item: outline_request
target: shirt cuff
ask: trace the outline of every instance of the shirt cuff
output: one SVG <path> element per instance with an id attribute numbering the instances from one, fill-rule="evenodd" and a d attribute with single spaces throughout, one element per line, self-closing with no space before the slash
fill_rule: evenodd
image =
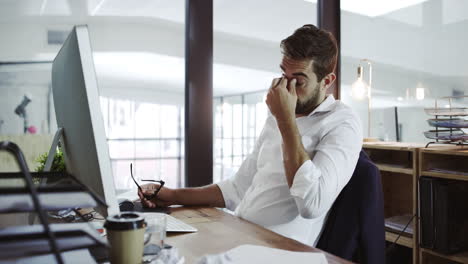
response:
<path id="1" fill-rule="evenodd" d="M 230 179 L 226 179 L 226 180 L 216 183 L 220 189 L 225 203 L 225 207 L 234 212 L 237 206 L 240 202 L 240 200 L 237 194 L 237 191 L 232 182 Z"/>
<path id="2" fill-rule="evenodd" d="M 297 171 L 294 177 L 293 183 L 290 189 L 291 195 L 304 200 L 310 190 L 317 181 L 320 176 L 321 176 L 321 172 L 315 165 L 311 160 L 306 160 Z"/>

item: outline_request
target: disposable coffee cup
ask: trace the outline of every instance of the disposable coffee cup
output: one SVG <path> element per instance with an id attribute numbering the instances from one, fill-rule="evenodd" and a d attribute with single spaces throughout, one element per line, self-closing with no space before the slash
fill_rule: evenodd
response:
<path id="1" fill-rule="evenodd" d="M 141 264 L 142 262 L 144 243 L 144 237 L 146 225 L 142 214 L 135 212 L 120 212 L 122 213 L 107 217 L 104 227 L 106 228 L 108 240 L 110 245 L 110 263 L 115 264 Z"/>

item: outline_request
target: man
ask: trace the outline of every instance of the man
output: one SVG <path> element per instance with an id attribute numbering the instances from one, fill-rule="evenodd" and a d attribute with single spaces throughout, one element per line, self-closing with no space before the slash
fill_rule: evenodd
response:
<path id="1" fill-rule="evenodd" d="M 325 93 L 337 78 L 333 72 L 337 62 L 337 44 L 331 33 L 319 29 L 312 25 L 304 25 L 280 43 L 283 56 L 280 66 L 283 73 L 281 78 L 274 79 L 267 95 L 266 102 L 271 112 L 251 154 L 244 161 L 235 176 L 221 182 L 203 187 L 176 189 L 163 188 L 154 201 L 148 201 L 139 193 L 144 205 L 151 207 L 177 204 L 188 205 L 205 205 L 226 208 L 234 211 L 237 216 L 261 225 L 280 234 L 314 246 L 317 242 L 328 212 L 342 189 L 348 182 L 355 168 L 362 143 L 362 133 L 359 119 L 350 108 Z M 158 185 L 145 185 L 145 192 L 151 194 Z"/>

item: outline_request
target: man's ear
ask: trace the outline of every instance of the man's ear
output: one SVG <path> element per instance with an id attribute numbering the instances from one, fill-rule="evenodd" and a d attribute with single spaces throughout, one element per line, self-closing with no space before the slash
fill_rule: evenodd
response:
<path id="1" fill-rule="evenodd" d="M 326 90 L 333 84 L 336 79 L 336 75 L 332 72 L 325 76 L 322 80 L 322 87 L 325 91 Z"/>

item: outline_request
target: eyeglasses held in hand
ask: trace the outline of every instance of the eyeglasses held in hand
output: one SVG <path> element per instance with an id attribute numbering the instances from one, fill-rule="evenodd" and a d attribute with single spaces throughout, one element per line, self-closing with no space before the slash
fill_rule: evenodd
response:
<path id="1" fill-rule="evenodd" d="M 143 195 L 145 199 L 150 200 L 151 200 L 156 197 L 159 192 L 163 186 L 164 186 L 165 182 L 161 180 L 158 181 L 154 180 L 145 180 L 143 179 L 140 181 L 160 183 L 159 184 L 159 186 L 153 194 L 149 195 L 145 194 L 143 190 L 134 178 L 133 173 L 132 163 L 130 163 L 130 171 L 131 177 L 134 182 L 137 186 L 139 190 Z"/>

